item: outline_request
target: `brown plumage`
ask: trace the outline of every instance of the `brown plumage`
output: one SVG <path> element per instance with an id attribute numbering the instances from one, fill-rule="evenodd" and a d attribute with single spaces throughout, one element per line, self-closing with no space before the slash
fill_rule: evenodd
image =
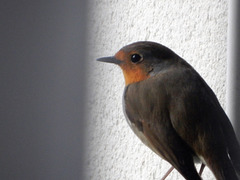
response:
<path id="1" fill-rule="evenodd" d="M 125 116 L 130 126 L 143 143 L 164 159 L 174 166 L 187 180 L 196 180 L 201 179 L 196 170 L 194 164 L 194 159 L 198 159 L 208 166 L 218 180 L 237 180 L 240 173 L 240 148 L 231 124 L 228 118 L 219 103 L 214 93 L 211 89 L 196 71 L 184 60 L 165 46 L 152 42 L 137 42 L 124 47 L 113 57 L 100 58 L 99 61 L 114 63 L 120 66 L 124 74 L 126 86 L 124 91 L 123 102 Z"/>

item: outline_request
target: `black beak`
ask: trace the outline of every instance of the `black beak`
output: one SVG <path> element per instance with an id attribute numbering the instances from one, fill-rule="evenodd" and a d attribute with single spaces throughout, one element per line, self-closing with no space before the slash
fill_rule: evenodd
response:
<path id="1" fill-rule="evenodd" d="M 122 63 L 122 61 L 118 60 L 113 56 L 109 57 L 106 57 L 98 58 L 97 61 L 109 63 L 113 63 L 118 65 Z"/>

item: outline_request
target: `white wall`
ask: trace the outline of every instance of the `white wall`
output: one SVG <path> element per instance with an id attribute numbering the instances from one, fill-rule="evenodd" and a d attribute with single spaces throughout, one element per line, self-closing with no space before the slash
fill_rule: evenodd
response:
<path id="1" fill-rule="evenodd" d="M 89 22 L 88 28 L 89 32 L 88 83 L 88 105 L 89 113 L 87 132 L 88 130 L 87 139 L 88 144 L 87 149 L 88 156 L 86 158 L 88 179 L 95 180 L 151 180 L 160 179 L 170 166 L 167 162 L 163 160 L 142 144 L 127 125 L 122 110 L 122 95 L 124 87 L 124 80 L 121 70 L 116 66 L 95 61 L 96 58 L 106 56 L 113 55 L 123 46 L 136 41 L 145 40 L 156 41 L 169 47 L 186 60 L 200 73 L 217 95 L 217 96 L 225 109 L 226 59 L 227 25 L 227 0 L 204 0 L 200 1 L 186 0 L 172 0 L 168 1 L 160 0 L 133 0 L 129 1 L 123 0 L 91 0 L 89 5 L 91 9 L 88 14 Z M 173 171 L 170 175 L 168 179 L 177 180 L 184 179 L 177 171 Z M 203 174 L 203 179 L 214 179 L 210 171 L 206 169 Z"/>

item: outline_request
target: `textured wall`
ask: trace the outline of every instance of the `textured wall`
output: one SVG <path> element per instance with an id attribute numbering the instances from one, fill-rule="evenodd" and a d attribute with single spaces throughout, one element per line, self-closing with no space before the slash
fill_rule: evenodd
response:
<path id="1" fill-rule="evenodd" d="M 199 1 L 187 0 L 173 0 L 169 1 L 159 0 L 133 0 L 129 1 L 111 0 L 90 0 L 89 23 L 89 49 L 88 68 L 89 72 L 88 77 L 88 96 L 89 100 L 88 105 L 89 112 L 87 141 L 88 141 L 87 151 L 88 155 L 86 159 L 88 178 L 94 180 L 151 180 L 160 179 L 170 166 L 169 164 L 160 158 L 143 145 L 140 141 L 133 133 L 126 123 L 122 110 L 122 95 L 124 87 L 124 81 L 121 69 L 114 65 L 95 62 L 95 58 L 106 56 L 113 55 L 123 46 L 136 41 L 145 40 L 156 41 L 169 47 L 185 59 L 200 73 L 217 95 L 225 109 L 226 59 L 227 11 L 227 0 L 214 0 L 210 1 L 206 0 Z M 184 179 L 177 171 L 173 171 L 168 179 L 177 180 Z M 203 174 L 203 179 L 214 179 L 210 171 L 206 169 Z"/>

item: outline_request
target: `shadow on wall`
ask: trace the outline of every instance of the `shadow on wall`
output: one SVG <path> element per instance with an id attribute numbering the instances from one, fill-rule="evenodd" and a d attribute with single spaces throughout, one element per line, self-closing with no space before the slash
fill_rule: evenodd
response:
<path id="1" fill-rule="evenodd" d="M 1 38 L 0 47 L 1 51 L 0 56 L 0 134 L 0 179 L 83 179 L 83 170 L 81 162 L 83 151 L 84 100 L 85 51 L 85 23 L 86 2 L 77 0 L 32 1 L 28 0 L 24 1 L 2 1 L 0 8 L 0 15 L 1 26 L 0 30 Z"/>
<path id="2" fill-rule="evenodd" d="M 233 125 L 237 135 L 238 139 L 239 141 L 240 139 L 240 119 L 239 121 L 240 115 L 240 83 L 239 79 L 240 73 L 239 68 L 240 70 L 240 53 L 239 49 L 240 45 L 240 24 L 239 20 L 240 16 L 240 1 L 236 0 L 233 0 L 229 1 L 229 13 L 228 11 L 229 16 L 228 23 L 229 23 L 228 28 L 228 52 L 227 73 L 227 113 Z"/>

